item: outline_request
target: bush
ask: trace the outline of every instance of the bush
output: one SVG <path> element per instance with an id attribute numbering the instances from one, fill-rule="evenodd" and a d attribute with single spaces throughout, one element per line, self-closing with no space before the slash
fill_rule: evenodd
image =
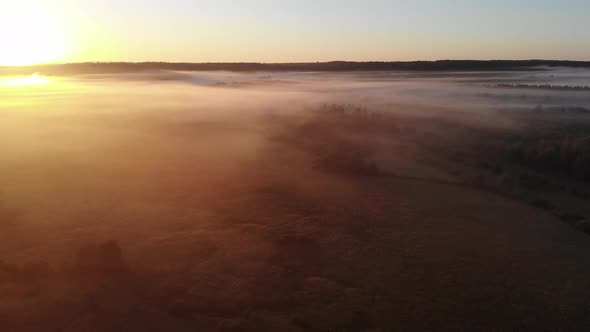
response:
<path id="1" fill-rule="evenodd" d="M 127 270 L 127 266 L 123 259 L 123 253 L 117 241 L 109 241 L 98 245 L 88 246 L 80 249 L 77 254 L 74 265 L 74 269 L 80 272 L 84 272 L 94 274 L 100 274 L 117 272 L 121 272 Z"/>
<path id="2" fill-rule="evenodd" d="M 559 173 L 574 177 L 583 180 L 590 180 L 590 137 L 585 136 L 581 137 L 569 137 L 549 140 L 545 139 L 529 141 L 522 141 L 511 144 L 507 147 L 507 151 L 510 157 L 517 162 L 524 165 L 544 172 Z"/>
<path id="3" fill-rule="evenodd" d="M 586 234 L 590 235 L 590 222 L 585 220 L 581 221 L 580 221 L 575 225 L 576 229 L 577 229 L 585 233 Z"/>
<path id="4" fill-rule="evenodd" d="M 576 213 L 568 212 L 560 212 L 558 216 L 559 216 L 560 219 L 571 224 L 577 223 L 584 220 L 585 219 L 584 216 Z"/>
<path id="5" fill-rule="evenodd" d="M 532 200 L 531 203 L 534 207 L 542 209 L 547 211 L 551 211 L 555 209 L 555 207 L 553 204 L 546 200 L 537 198 L 537 199 Z"/>

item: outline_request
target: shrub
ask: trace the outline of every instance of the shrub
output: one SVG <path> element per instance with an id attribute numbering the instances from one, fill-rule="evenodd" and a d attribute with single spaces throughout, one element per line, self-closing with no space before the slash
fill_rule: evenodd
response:
<path id="1" fill-rule="evenodd" d="M 520 141 L 509 145 L 506 150 L 510 158 L 521 164 L 543 172 L 555 173 L 559 173 L 577 178 L 583 180 L 590 180 L 590 137 L 583 136 L 581 137 L 569 137 L 554 139 L 546 139 L 527 141 Z"/>
<path id="2" fill-rule="evenodd" d="M 127 270 L 127 266 L 123 259 L 122 251 L 117 241 L 110 241 L 97 245 L 88 246 L 80 249 L 77 254 L 74 265 L 74 269 L 78 271 L 94 274 L 101 274 L 117 272 L 121 272 Z"/>
<path id="3" fill-rule="evenodd" d="M 532 200 L 531 203 L 533 206 L 547 211 L 550 211 L 555 209 L 555 207 L 553 204 L 546 200 L 537 198 L 537 199 Z"/>

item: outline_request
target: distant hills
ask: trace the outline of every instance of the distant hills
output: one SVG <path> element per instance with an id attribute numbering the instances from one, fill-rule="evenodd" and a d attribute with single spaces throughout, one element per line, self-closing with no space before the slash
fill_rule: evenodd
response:
<path id="1" fill-rule="evenodd" d="M 472 60 L 441 60 L 439 61 L 386 62 L 356 62 L 342 61 L 307 63 L 183 63 L 149 62 L 136 63 L 116 62 L 79 63 L 44 65 L 21 67 L 0 67 L 0 74 L 27 74 L 38 72 L 48 75 L 109 73 L 132 72 L 150 70 L 201 71 L 321 71 L 327 72 L 350 71 L 498 71 L 521 70 L 540 70 L 544 67 L 557 67 L 590 68 L 590 61 L 533 60 L 492 60 L 488 61 Z"/>

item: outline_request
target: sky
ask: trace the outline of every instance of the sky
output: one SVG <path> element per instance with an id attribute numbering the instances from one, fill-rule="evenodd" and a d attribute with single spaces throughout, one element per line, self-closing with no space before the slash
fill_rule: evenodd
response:
<path id="1" fill-rule="evenodd" d="M 10 18 L 10 25 L 0 23 L 0 65 L 2 48 L 14 50 L 11 57 L 36 59 L 31 53 L 42 55 L 53 47 L 50 62 L 113 61 L 228 62 L 301 62 L 338 60 L 371 61 L 458 59 L 551 59 L 590 60 L 590 0 L 572 0 L 553 1 L 545 0 L 416 0 L 412 1 L 382 0 L 299 0 L 295 1 L 261 0 L 26 0 L 16 1 L 2 0 L 0 4 L 0 22 Z M 26 37 L 19 38 L 26 46 L 13 46 L 15 37 L 24 30 L 28 31 Z M 17 4 L 21 10 L 16 14 L 9 10 Z M 33 12 L 36 18 L 32 20 L 27 16 Z"/>

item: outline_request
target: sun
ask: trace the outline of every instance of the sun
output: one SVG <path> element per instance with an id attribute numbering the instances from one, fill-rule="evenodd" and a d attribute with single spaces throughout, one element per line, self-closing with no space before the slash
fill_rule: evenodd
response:
<path id="1" fill-rule="evenodd" d="M 12 4 L 2 4 L 0 7 L 0 65 L 9 66 L 16 66 L 29 65 L 52 62 L 60 60 L 65 56 L 67 43 L 65 34 L 58 21 L 48 12 L 37 6 L 27 6 Z"/>

